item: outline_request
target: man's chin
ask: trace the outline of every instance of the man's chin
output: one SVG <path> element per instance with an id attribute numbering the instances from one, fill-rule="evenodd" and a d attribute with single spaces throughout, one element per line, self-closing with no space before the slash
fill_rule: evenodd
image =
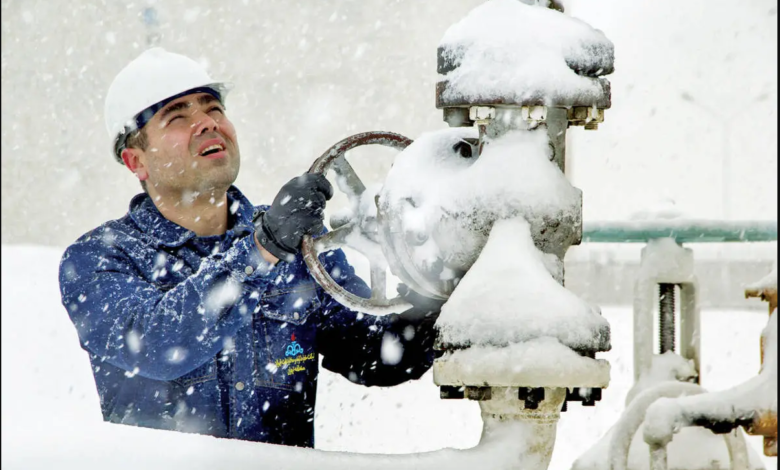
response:
<path id="1" fill-rule="evenodd" d="M 218 193 L 225 192 L 234 183 L 237 178 L 237 171 L 233 171 L 223 167 L 222 171 L 211 171 L 208 175 L 204 175 L 205 178 L 200 181 L 198 185 L 200 192 L 213 192 Z"/>

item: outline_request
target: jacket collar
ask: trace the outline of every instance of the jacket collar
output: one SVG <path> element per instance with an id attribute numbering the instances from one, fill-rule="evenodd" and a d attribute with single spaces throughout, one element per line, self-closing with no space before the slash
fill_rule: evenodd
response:
<path id="1" fill-rule="evenodd" d="M 146 234 L 157 244 L 173 247 L 178 247 L 195 237 L 195 233 L 165 218 L 159 211 L 148 194 L 143 193 L 135 196 L 130 202 L 129 215 L 142 232 Z M 253 220 L 258 211 L 250 202 L 236 187 L 231 185 L 227 192 L 227 204 L 229 213 L 228 230 L 227 235 L 241 235 L 252 230 Z"/>

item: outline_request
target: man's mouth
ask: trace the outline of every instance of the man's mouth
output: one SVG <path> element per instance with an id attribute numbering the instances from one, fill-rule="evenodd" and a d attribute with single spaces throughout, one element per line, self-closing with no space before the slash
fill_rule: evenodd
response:
<path id="1" fill-rule="evenodd" d="M 202 144 L 199 150 L 198 155 L 199 156 L 211 159 L 220 158 L 224 157 L 226 155 L 225 150 L 225 146 L 224 142 L 219 139 L 211 139 Z"/>

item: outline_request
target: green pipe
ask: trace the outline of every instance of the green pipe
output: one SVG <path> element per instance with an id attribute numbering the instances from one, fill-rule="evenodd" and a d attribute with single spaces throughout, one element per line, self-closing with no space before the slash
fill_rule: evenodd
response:
<path id="1" fill-rule="evenodd" d="M 777 221 L 732 221 L 681 219 L 670 219 L 668 220 L 634 221 L 606 221 L 583 223 L 582 243 L 646 243 L 649 239 L 668 238 L 673 238 L 679 243 L 757 242 L 777 241 Z"/>

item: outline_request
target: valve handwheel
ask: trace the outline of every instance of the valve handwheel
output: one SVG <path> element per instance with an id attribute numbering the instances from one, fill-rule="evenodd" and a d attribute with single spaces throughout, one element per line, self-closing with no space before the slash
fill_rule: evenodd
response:
<path id="1" fill-rule="evenodd" d="M 370 227 L 361 226 L 360 220 L 350 219 L 331 222 L 333 230 L 316 239 L 309 235 L 304 236 L 302 244 L 303 258 L 316 282 L 338 302 L 355 311 L 378 315 L 400 312 L 412 306 L 400 297 L 386 298 L 385 265 L 378 265 L 370 256 L 372 295 L 370 299 L 360 297 L 349 292 L 338 284 L 327 271 L 317 257 L 320 253 L 345 246 L 350 236 L 359 231 L 373 242 L 378 244 L 377 224 Z M 345 157 L 346 152 L 359 146 L 376 144 L 402 150 L 412 143 L 411 139 L 395 133 L 377 131 L 357 134 L 346 138 L 335 144 L 317 159 L 312 165 L 308 172 L 324 174 L 332 168 L 343 184 L 338 184 L 339 188 L 345 193 L 354 207 L 359 207 L 361 198 L 367 189 Z"/>

